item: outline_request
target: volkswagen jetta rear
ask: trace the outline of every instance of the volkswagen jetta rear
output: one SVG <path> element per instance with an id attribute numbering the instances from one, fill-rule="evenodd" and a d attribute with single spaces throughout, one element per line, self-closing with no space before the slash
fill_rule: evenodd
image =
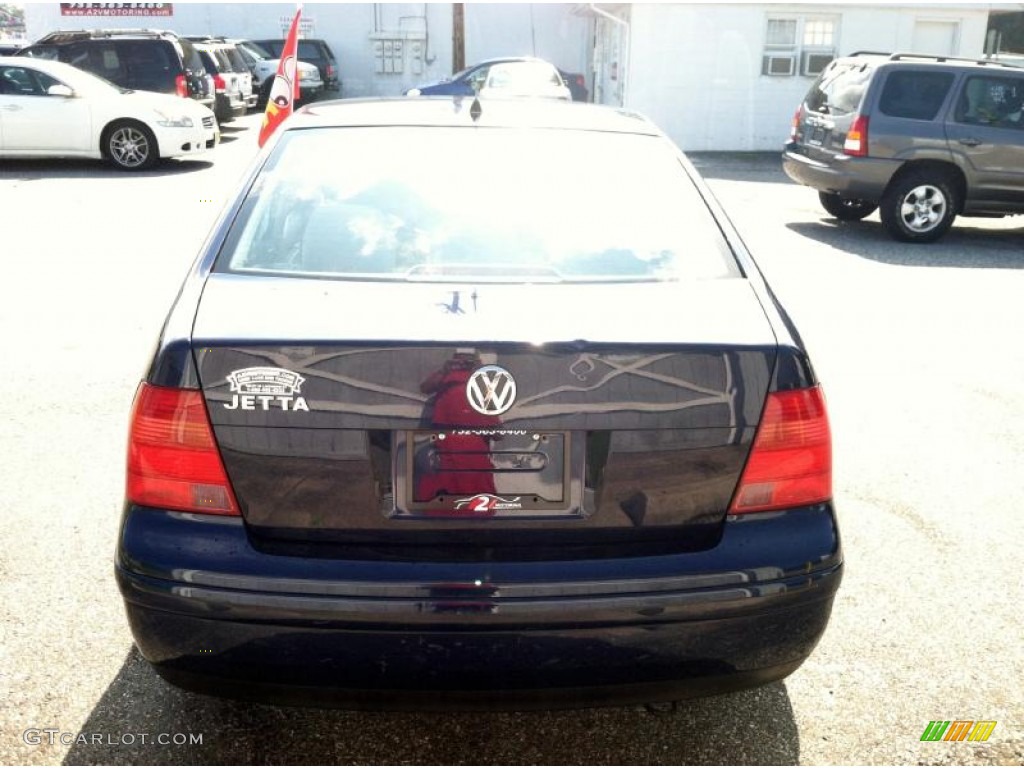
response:
<path id="1" fill-rule="evenodd" d="M 521 707 L 672 699 L 762 684 L 788 675 L 808 656 L 824 630 L 843 567 L 831 496 L 830 440 L 824 401 L 801 341 L 730 225 L 686 159 L 649 123 L 633 115 L 580 105 L 422 99 L 316 105 L 299 113 L 264 151 L 182 287 L 134 406 L 117 573 L 136 643 L 162 676 L 189 689 L 289 702 L 390 707 Z M 574 200 L 582 215 L 565 218 L 565 200 Z"/>

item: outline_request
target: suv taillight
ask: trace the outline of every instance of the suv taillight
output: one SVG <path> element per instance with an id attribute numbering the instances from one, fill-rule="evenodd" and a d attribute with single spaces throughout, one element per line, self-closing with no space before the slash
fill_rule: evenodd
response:
<path id="1" fill-rule="evenodd" d="M 798 141 L 800 127 L 803 117 L 803 105 L 799 105 L 793 117 L 789 139 L 790 142 L 794 142 Z"/>
<path id="2" fill-rule="evenodd" d="M 185 98 L 189 97 L 188 86 L 188 82 L 186 76 L 183 74 L 178 74 L 175 79 L 175 92 L 177 96 Z"/>
<path id="3" fill-rule="evenodd" d="M 226 83 L 222 75 L 216 73 L 213 77 L 213 81 L 215 89 L 219 92 L 226 91 Z"/>
<path id="4" fill-rule="evenodd" d="M 126 497 L 129 502 L 140 505 L 188 512 L 238 516 L 239 510 L 218 450 L 201 391 L 159 387 L 143 383 L 137 391 L 131 417 L 127 469 Z"/>
<path id="5" fill-rule="evenodd" d="M 868 117 L 858 114 L 855 118 L 847 134 L 844 144 L 844 151 L 847 155 L 861 157 L 867 156 L 868 152 Z"/>
<path id="6" fill-rule="evenodd" d="M 826 501 L 832 497 L 831 478 L 831 436 L 823 395 L 819 386 L 807 389 L 768 393 L 763 414 L 743 473 L 728 513 L 737 514 L 775 510 L 809 505 Z"/>
<path id="7" fill-rule="evenodd" d="M 328 63 L 326 67 L 327 78 L 333 78 L 335 75 L 335 68 L 333 64 Z"/>

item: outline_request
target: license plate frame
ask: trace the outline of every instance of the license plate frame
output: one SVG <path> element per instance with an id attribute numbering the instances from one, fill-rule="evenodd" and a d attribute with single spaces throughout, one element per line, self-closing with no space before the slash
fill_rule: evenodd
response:
<path id="1" fill-rule="evenodd" d="M 575 464 L 582 466 L 583 441 L 568 430 L 497 429 L 453 429 L 407 430 L 394 433 L 393 470 L 395 501 L 390 517 L 409 519 L 494 519 L 565 518 L 582 516 L 582 477 Z M 487 445 L 487 451 L 475 450 Z"/>

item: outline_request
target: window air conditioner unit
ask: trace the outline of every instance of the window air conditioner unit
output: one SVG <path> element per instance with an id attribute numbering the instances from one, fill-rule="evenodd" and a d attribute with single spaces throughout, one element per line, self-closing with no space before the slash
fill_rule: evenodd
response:
<path id="1" fill-rule="evenodd" d="M 821 73 L 830 62 L 835 58 L 833 52 L 804 52 L 802 59 L 802 74 L 806 76 L 815 76 Z"/>
<path id="2" fill-rule="evenodd" d="M 790 76 L 794 75 L 796 68 L 796 56 L 791 54 L 785 55 L 770 54 L 763 57 L 763 61 L 762 74 L 770 76 Z"/>

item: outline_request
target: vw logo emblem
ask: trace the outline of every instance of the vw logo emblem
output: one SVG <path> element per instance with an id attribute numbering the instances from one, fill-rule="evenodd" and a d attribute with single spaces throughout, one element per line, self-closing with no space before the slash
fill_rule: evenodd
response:
<path id="1" fill-rule="evenodd" d="M 474 371 L 466 384 L 466 394 L 468 402 L 473 409 L 483 415 L 496 416 L 506 412 L 512 407 L 516 396 L 516 383 L 511 374 L 505 369 L 496 365 L 486 365 Z"/>

